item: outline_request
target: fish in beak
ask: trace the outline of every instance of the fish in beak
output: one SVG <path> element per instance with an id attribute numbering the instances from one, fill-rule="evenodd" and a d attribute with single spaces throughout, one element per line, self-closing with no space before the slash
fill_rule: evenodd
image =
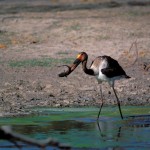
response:
<path id="1" fill-rule="evenodd" d="M 67 77 L 70 73 L 74 71 L 77 66 L 82 62 L 81 58 L 82 54 L 80 52 L 77 56 L 76 60 L 75 60 L 71 66 L 65 65 L 61 65 L 64 66 L 68 67 L 68 70 L 57 75 L 60 77 Z M 61 67 L 61 66 L 60 65 L 60 67 Z"/>

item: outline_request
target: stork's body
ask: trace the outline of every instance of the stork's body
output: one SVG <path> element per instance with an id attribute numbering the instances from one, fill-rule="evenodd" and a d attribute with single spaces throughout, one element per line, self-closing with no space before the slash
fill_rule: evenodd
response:
<path id="1" fill-rule="evenodd" d="M 130 78 L 125 72 L 121 66 L 120 66 L 118 62 L 109 56 L 100 56 L 94 59 L 94 60 L 91 65 L 89 69 L 88 70 L 87 65 L 88 55 L 84 52 L 82 52 L 78 54 L 77 58 L 71 66 L 66 66 L 70 69 L 66 72 L 64 72 L 58 75 L 61 77 L 63 77 L 69 75 L 82 61 L 82 67 L 84 72 L 89 75 L 94 76 L 95 76 L 98 81 L 99 85 L 100 84 L 104 81 L 109 83 L 109 84 L 112 88 L 116 97 L 121 117 L 123 120 L 123 117 L 121 109 L 119 100 L 114 88 L 114 84 L 115 80 L 118 80 L 122 78 Z M 102 102 L 98 115 L 97 119 L 99 118 L 101 111 L 101 110 L 103 106 L 103 102 L 102 89 L 100 85 L 101 98 Z"/>
<path id="2" fill-rule="evenodd" d="M 96 78 L 98 81 L 100 83 L 104 81 L 108 82 L 110 86 L 114 86 L 115 79 L 116 80 L 118 80 L 122 78 L 126 78 L 128 77 L 125 72 L 116 60 L 115 60 L 109 56 L 100 56 L 96 58 L 92 63 L 90 69 L 92 69 Z"/>

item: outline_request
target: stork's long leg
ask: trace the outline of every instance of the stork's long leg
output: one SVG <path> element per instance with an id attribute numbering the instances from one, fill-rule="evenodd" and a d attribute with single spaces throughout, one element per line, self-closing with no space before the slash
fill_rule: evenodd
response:
<path id="1" fill-rule="evenodd" d="M 121 112 L 120 102 L 118 97 L 114 88 L 114 86 L 112 86 L 113 91 L 116 97 L 119 110 L 122 120 L 123 119 L 122 110 Z"/>
<path id="2" fill-rule="evenodd" d="M 100 83 L 100 87 L 101 99 L 102 102 L 100 108 L 97 119 L 98 120 L 103 106 L 103 100 L 102 87 Z"/>

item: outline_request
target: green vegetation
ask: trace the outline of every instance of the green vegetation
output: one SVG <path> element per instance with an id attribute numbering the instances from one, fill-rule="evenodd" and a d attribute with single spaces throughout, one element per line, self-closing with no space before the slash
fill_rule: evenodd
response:
<path id="1" fill-rule="evenodd" d="M 0 126 L 5 124 L 5 125 L 9 124 L 13 125 L 17 124 L 30 125 L 36 125 L 40 122 L 42 122 L 42 124 L 45 120 L 54 121 L 61 121 L 70 120 L 74 118 L 79 118 L 77 119 L 83 118 L 87 118 L 87 117 L 96 119 L 99 109 L 100 108 L 94 107 L 88 107 L 70 108 L 58 108 L 40 107 L 34 107 L 26 109 L 27 112 L 31 111 L 31 114 L 23 117 L 23 116 L 14 117 L 6 118 L 8 117 L 1 118 Z M 150 107 L 150 106 L 121 106 L 122 109 L 124 117 L 134 116 L 143 115 L 149 115 L 150 113 L 149 111 Z M 101 117 L 109 117 L 113 119 L 118 118 L 120 119 L 120 115 L 117 106 L 107 106 L 102 109 Z M 40 121 L 37 121 L 38 120 Z"/>
<path id="2" fill-rule="evenodd" d="M 66 27 L 66 29 L 64 29 L 68 32 L 73 31 L 79 31 L 82 27 L 79 23 L 75 23 L 70 26 Z"/>
<path id="3" fill-rule="evenodd" d="M 134 10 L 130 10 L 128 13 L 129 16 L 138 17 L 138 16 L 142 16 L 149 15 L 150 13 L 149 11 L 144 11 L 140 10 L 142 11 L 136 10 L 132 9 Z"/>
<path id="4" fill-rule="evenodd" d="M 60 59 L 54 58 L 41 58 L 37 59 L 32 59 L 26 60 L 16 61 L 16 60 L 8 62 L 9 66 L 14 67 L 33 67 L 37 66 L 44 67 L 51 67 L 56 65 L 65 64 L 69 64 L 73 62 L 74 58 L 64 58 Z"/>
<path id="5" fill-rule="evenodd" d="M 64 51 L 66 52 L 60 51 L 56 54 L 61 55 L 68 55 L 69 53 L 69 51 Z"/>
<path id="6" fill-rule="evenodd" d="M 7 45 L 11 44 L 11 38 L 14 34 L 15 33 L 4 31 L 6 30 L 0 30 L 0 44 L 4 44 Z"/>
<path id="7" fill-rule="evenodd" d="M 97 40 L 106 40 L 110 39 L 110 36 L 108 35 L 102 35 L 102 34 L 96 37 Z"/>

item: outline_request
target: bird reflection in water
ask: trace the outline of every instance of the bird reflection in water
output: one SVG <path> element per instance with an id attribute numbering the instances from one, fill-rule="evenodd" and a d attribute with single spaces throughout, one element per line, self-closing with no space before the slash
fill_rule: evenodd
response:
<path id="1" fill-rule="evenodd" d="M 118 124 L 113 121 L 97 121 L 97 126 L 101 137 L 103 141 L 111 142 L 114 141 L 119 141 L 119 139 L 121 136 L 122 125 L 118 123 Z"/>
<path id="2" fill-rule="evenodd" d="M 150 115 L 140 115 L 136 116 L 129 116 L 125 117 L 125 119 L 121 121 L 113 119 L 114 118 L 102 118 L 98 121 L 97 122 L 97 129 L 99 130 L 100 136 L 100 141 L 102 141 L 107 144 L 104 145 L 108 145 L 114 150 L 118 149 L 120 150 L 124 149 L 125 145 L 123 148 L 122 145 L 123 144 L 130 147 L 131 145 L 131 148 L 133 144 L 138 143 L 142 145 L 144 143 L 149 142 L 148 139 L 148 132 L 150 129 Z M 114 146 L 114 144 L 111 147 L 112 143 L 114 143 L 117 145 L 117 147 Z M 141 133 L 144 132 L 145 134 Z M 144 144 L 143 146 L 145 146 Z"/>

